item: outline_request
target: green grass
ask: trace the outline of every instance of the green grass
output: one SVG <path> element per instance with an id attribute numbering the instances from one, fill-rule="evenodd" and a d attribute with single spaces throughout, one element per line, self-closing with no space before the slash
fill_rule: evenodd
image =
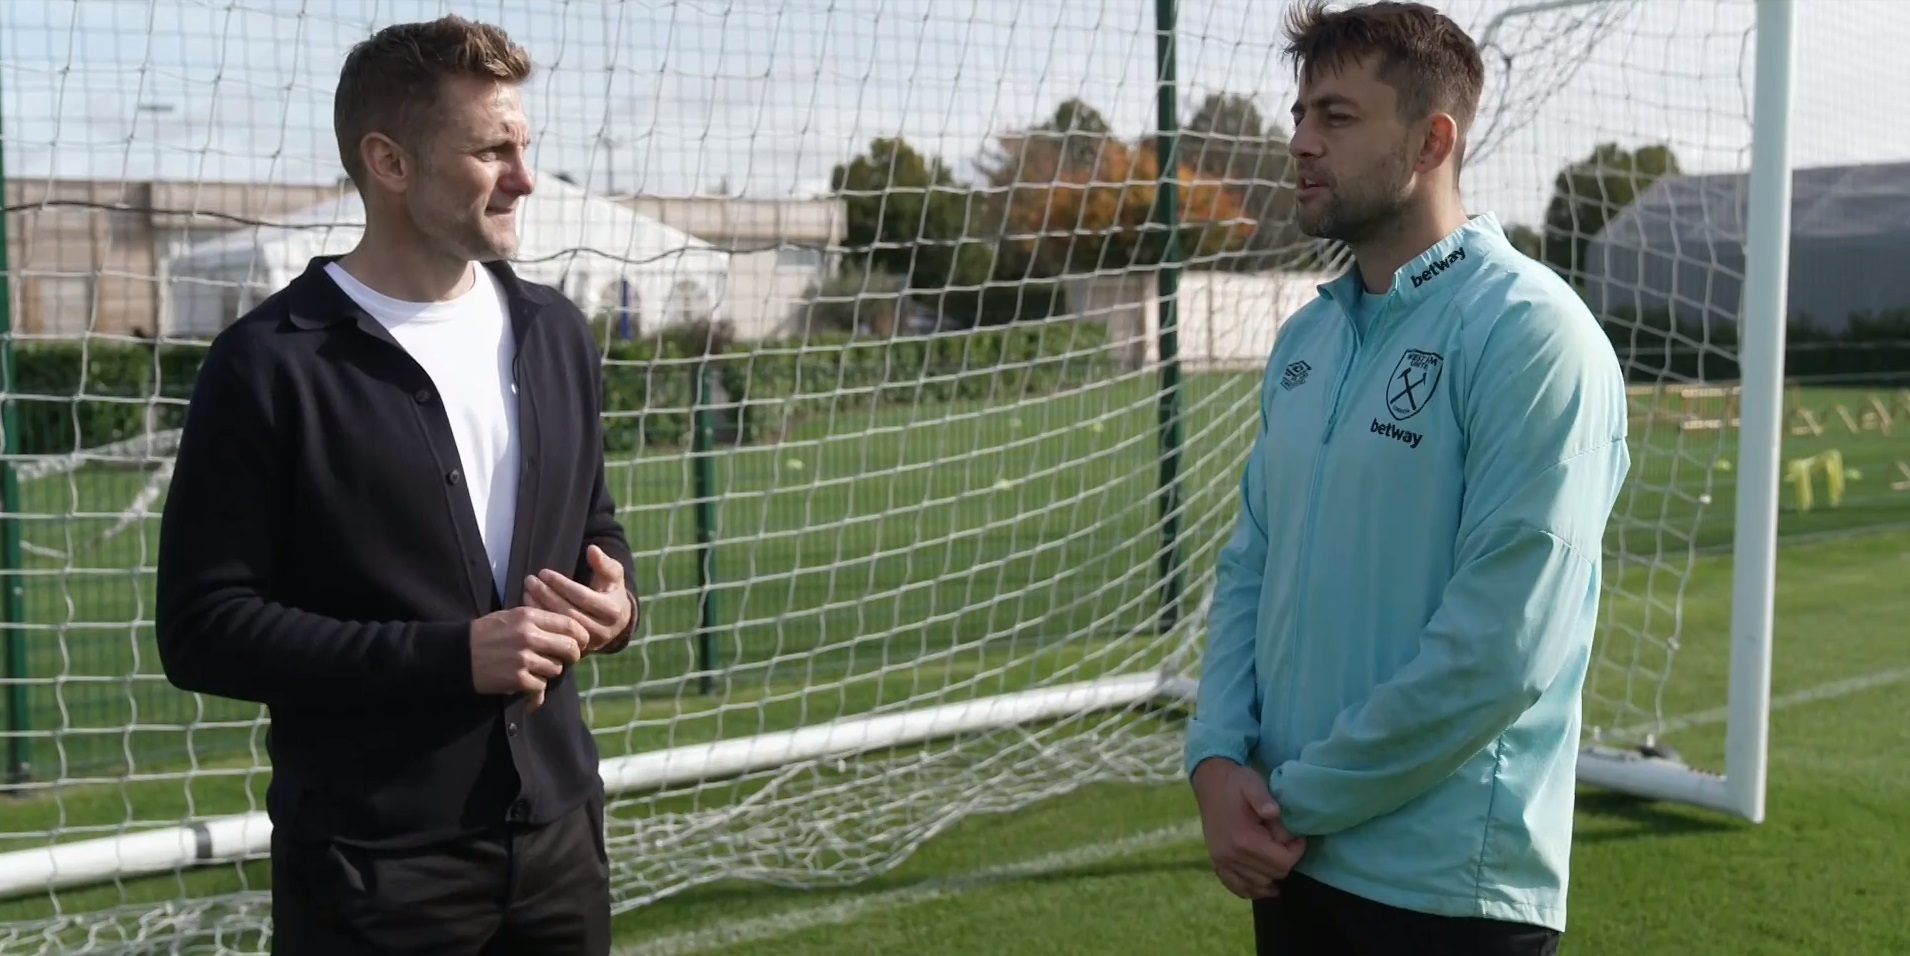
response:
<path id="1" fill-rule="evenodd" d="M 1654 394 L 1633 394 L 1632 443 L 1634 462 L 1626 493 L 1616 508 L 1607 554 L 1642 558 L 1690 548 L 1711 549 L 1730 546 L 1739 481 L 1734 467 L 1739 455 L 1738 429 L 1680 428 L 1680 420 L 1721 422 L 1730 407 L 1722 397 L 1681 397 L 1675 385 Z M 1837 451 L 1848 474 L 1842 502 L 1832 508 L 1827 474 L 1820 467 L 1812 473 L 1812 508 L 1800 512 L 1794 483 L 1783 488 L 1783 531 L 1795 535 L 1878 528 L 1910 523 L 1910 495 L 1890 485 L 1910 478 L 1898 465 L 1910 460 L 1910 390 L 1818 387 L 1792 390 L 1786 397 L 1783 462 Z M 1892 415 L 1890 431 L 1865 420 L 1873 399 Z M 1822 433 L 1809 430 L 1803 411 L 1815 418 Z M 1849 413 L 1852 429 L 1838 409 Z"/>
<path id="2" fill-rule="evenodd" d="M 1773 717 L 1768 820 L 1755 826 L 1705 812 L 1582 790 L 1574 855 L 1572 909 L 1566 954 L 1713 956 L 1824 954 L 1882 956 L 1910 951 L 1910 925 L 1895 902 L 1910 883 L 1910 850 L 1900 838 L 1910 827 L 1910 699 L 1897 682 L 1778 708 Z M 895 872 L 855 888 L 801 893 L 725 885 L 696 890 L 620 920 L 620 940 L 634 952 L 689 952 L 686 941 L 716 942 L 726 930 L 745 938 L 709 951 L 739 956 L 801 956 L 844 953 L 1013 954 L 1167 953 L 1218 956 L 1251 951 L 1250 915 L 1207 871 L 1187 790 L 1170 786 L 1093 786 L 1012 816 L 970 819 Z M 1901 637 L 1910 597 L 1897 583 L 1910 567 L 1910 531 L 1787 544 L 1781 557 L 1774 690 L 1778 700 L 1845 679 L 1881 675 L 1910 681 L 1910 648 Z M 1729 559 L 1713 556 L 1697 562 L 1687 596 L 1694 631 L 1722 633 L 1730 585 Z M 1725 647 L 1711 641 L 1688 649 L 1703 684 L 1722 671 Z M 1672 739 L 1701 757 L 1714 754 L 1723 728 L 1709 723 Z"/>
<path id="3" fill-rule="evenodd" d="M 717 455 L 718 529 L 714 689 L 699 692 L 697 559 L 689 461 L 673 453 L 616 463 L 611 477 L 647 581 L 649 620 L 643 643 L 586 669 L 589 715 L 606 757 L 824 722 L 836 718 L 1152 667 L 1176 651 L 1179 636 L 1152 633 L 1158 601 L 1154 382 L 1142 376 L 1011 404 L 866 407 L 849 400 L 775 444 Z M 761 835 L 724 850 L 697 836 L 627 855 L 619 892 L 633 895 L 746 854 L 784 879 L 851 883 L 807 892 L 703 882 L 622 917 L 619 936 L 634 946 L 776 912 L 840 904 L 856 918 L 724 952 L 1232 952 L 1245 945 L 1246 915 L 1203 870 L 1198 845 L 1184 832 L 1190 807 L 1179 786 L 1072 786 L 1108 766 L 1057 773 L 1035 759 L 1046 748 L 1086 760 L 1136 736 L 1092 722 L 890 754 L 790 781 L 764 778 L 623 800 L 616 834 L 654 834 L 673 816 L 759 801 L 748 822 Z M 1576 952 L 1884 952 L 1881 923 L 1862 905 L 1798 902 L 1884 891 L 1910 875 L 1885 845 L 1905 822 L 1904 705 L 1885 687 L 1783 712 L 1773 746 L 1772 824 L 1746 828 L 1698 814 L 1589 797 L 1583 814 L 1573 941 Z M 164 683 L 150 641 L 155 519 L 102 539 L 147 480 L 140 472 L 89 469 L 28 484 L 26 538 L 43 551 L 29 584 L 32 750 L 42 786 L 5 805 L 0 850 L 97 835 L 126 826 L 259 809 L 267 780 L 259 709 L 179 694 Z M 1638 397 L 1634 475 L 1607 545 L 1613 585 L 1587 719 L 1617 728 L 1706 711 L 1724 703 L 1734 472 L 1707 467 L 1736 457 L 1735 430 L 1678 432 L 1649 409 L 1681 410 L 1676 397 Z M 1837 449 L 1854 474 L 1835 508 L 1818 474 L 1814 509 L 1800 513 L 1786 496 L 1777 693 L 1910 665 L 1898 635 L 1908 599 L 1897 589 L 1909 543 L 1910 493 L 1890 489 L 1897 461 L 1910 458 L 1910 430 L 1847 429 L 1833 409 L 1862 410 L 1871 392 L 1812 388 L 1796 398 L 1825 424 L 1824 434 L 1787 437 L 1786 458 Z M 1233 518 L 1238 463 L 1251 437 L 1256 377 L 1218 375 L 1188 380 L 1182 557 L 1196 593 Z M 0 952 L 12 956 L 6 928 L 50 915 L 230 894 L 267 885 L 262 866 L 217 867 L 0 903 Z M 1122 773 L 1171 778 L 1176 728 L 1168 724 L 1123 757 Z M 1783 926 L 1705 949 L 1691 927 L 1737 932 L 1729 912 L 1743 904 Z M 1705 722 L 1671 738 L 1694 764 L 1717 765 L 1723 727 Z M 945 802 L 885 808 L 817 791 L 846 784 L 848 793 L 936 792 Z M 1868 919 L 1879 929 L 1857 945 L 1796 944 L 1796 936 Z M 1064 850 L 1087 858 L 1017 878 L 972 875 Z M 818 836 L 817 817 L 832 815 L 845 849 Z M 1166 827 L 1170 833 L 1133 846 L 1104 844 Z M 981 813 L 940 832 L 956 809 Z"/>

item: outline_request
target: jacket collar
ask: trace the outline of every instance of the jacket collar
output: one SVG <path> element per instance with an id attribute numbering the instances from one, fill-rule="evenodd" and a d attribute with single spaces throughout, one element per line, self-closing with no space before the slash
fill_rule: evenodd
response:
<path id="1" fill-rule="evenodd" d="M 385 328 L 337 285 L 325 271 L 326 266 L 341 259 L 343 255 L 324 255 L 312 258 L 303 272 L 289 283 L 285 291 L 288 317 L 292 325 L 300 329 L 315 330 L 349 322 L 375 337 L 395 342 Z M 514 337 L 520 345 L 524 342 L 529 325 L 551 302 L 549 292 L 542 287 L 524 281 L 503 260 L 480 263 L 498 279 L 506 297 L 512 321 Z"/>
<path id="2" fill-rule="evenodd" d="M 1410 306 L 1422 297 L 1440 291 L 1442 287 L 1457 281 L 1456 273 L 1470 273 L 1483 261 L 1488 248 L 1506 242 L 1502 227 L 1494 214 L 1484 213 L 1470 216 L 1465 223 L 1395 271 L 1386 299 Z M 1324 297 L 1346 304 L 1356 302 L 1362 293 L 1359 270 L 1355 264 L 1339 276 L 1317 288 Z"/>

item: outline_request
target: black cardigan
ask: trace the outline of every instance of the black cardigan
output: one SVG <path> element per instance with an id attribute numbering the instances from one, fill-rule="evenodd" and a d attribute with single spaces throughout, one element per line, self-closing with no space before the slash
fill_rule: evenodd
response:
<path id="1" fill-rule="evenodd" d="M 180 689 L 269 705 L 273 778 L 267 804 L 276 830 L 293 839 L 335 839 L 367 846 L 415 845 L 509 822 L 547 823 L 601 790 L 596 744 L 583 720 L 573 672 L 549 684 L 543 708 L 526 715 L 523 699 L 478 695 L 473 686 L 468 632 L 474 618 L 522 603 L 522 579 L 546 567 L 589 581 L 586 547 L 594 542 L 625 566 L 625 585 L 636 595 L 630 548 L 606 487 L 600 417 L 600 354 L 578 309 L 555 289 L 524 281 L 502 264 L 488 264 L 507 292 L 517 351 L 521 468 L 507 595 L 496 593 L 447 416 L 426 371 L 325 274 L 323 256 L 286 287 L 220 333 L 208 349 L 192 394 L 163 516 L 157 566 L 156 638 L 165 674 Z"/>

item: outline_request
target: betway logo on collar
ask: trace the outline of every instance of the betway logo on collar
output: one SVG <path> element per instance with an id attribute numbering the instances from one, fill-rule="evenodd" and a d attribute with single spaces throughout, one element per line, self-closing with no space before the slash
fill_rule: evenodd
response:
<path id="1" fill-rule="evenodd" d="M 1466 250 L 1463 246 L 1441 259 L 1433 261 L 1428 268 L 1412 277 L 1412 285 L 1416 288 L 1432 280 L 1445 271 L 1451 268 L 1458 262 L 1465 260 L 1466 256 Z"/>

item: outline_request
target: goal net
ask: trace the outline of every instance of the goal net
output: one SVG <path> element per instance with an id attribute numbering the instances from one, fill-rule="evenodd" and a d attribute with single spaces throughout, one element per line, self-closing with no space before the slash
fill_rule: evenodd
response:
<path id="1" fill-rule="evenodd" d="M 1278 12 L 1248 0 L 1183 5 L 1172 31 L 1176 166 L 1163 178 L 1153 5 L 967 3 L 714 5 L 499 1 L 455 7 L 508 28 L 539 65 L 528 91 L 539 191 L 523 205 L 518 270 L 564 291 L 588 313 L 602 349 L 609 479 L 635 550 L 648 620 L 629 649 L 576 671 L 603 760 L 616 908 L 622 913 L 722 879 L 811 887 L 862 880 L 895 866 L 950 825 L 1107 781 L 1174 782 L 1215 552 L 1230 531 L 1264 363 L 1281 321 L 1347 260 L 1293 230 Z M 340 172 L 329 112 L 338 66 L 350 45 L 391 21 L 392 10 L 315 1 L 251 6 L 148 0 L 140 10 L 50 0 L 0 6 L 0 128 L 4 128 L 8 358 L 2 662 L 8 795 L 0 823 L 0 955 L 127 951 L 264 952 L 269 925 L 266 712 L 170 688 L 152 646 L 154 553 L 173 449 L 205 341 L 318 257 L 351 249 L 364 213 Z M 1756 7 L 1748 0 L 1599 2 L 1454 5 L 1488 50 L 1488 88 L 1467 177 L 1470 206 L 1497 212 L 1519 244 L 1568 273 L 1595 302 L 1635 382 L 1634 472 L 1609 539 L 1607 604 L 1587 705 L 1587 743 L 1616 767 L 1721 767 L 1730 690 L 1730 573 L 1709 552 L 1730 546 L 1739 430 L 1760 397 L 1738 390 L 1737 302 L 1692 291 L 1752 284 L 1743 262 L 1745 187 L 1714 186 L 1751 168 Z M 1674 265 L 1670 302 L 1695 305 L 1694 322 L 1665 331 L 1636 263 Z M 1689 202 L 1653 190 L 1688 181 L 1723 190 Z M 451 4 L 415 3 L 403 19 L 450 13 Z M 1711 229 L 1713 246 L 1655 238 Z M 1845 468 L 1889 469 L 1846 452 Z"/>
<path id="2" fill-rule="evenodd" d="M 1895 82 L 1866 57 L 1834 62 L 1804 51 L 1811 40 L 1856 28 L 1880 36 L 1910 25 L 1903 10 L 1879 4 L 1819 5 L 1759 2 L 1593 3 L 1566 0 L 1500 8 L 1479 33 L 1502 72 L 1485 119 L 1477 169 L 1504 170 L 1550 197 L 1519 240 L 1571 280 L 1608 329 L 1630 380 L 1632 472 L 1608 533 L 1601 625 L 1586 698 L 1581 782 L 1762 819 L 1770 692 L 1776 540 L 1782 534 L 1841 535 L 1900 522 L 1910 510 L 1904 445 L 1891 434 L 1910 397 L 1910 286 L 1888 265 L 1903 249 L 1910 141 L 1866 143 L 1835 137 L 1790 138 L 1790 119 L 1822 116 L 1845 90 Z"/>
<path id="3" fill-rule="evenodd" d="M 539 188 L 522 206 L 517 271 L 562 290 L 586 311 L 602 351 L 609 481 L 635 552 L 647 621 L 627 651 L 586 661 L 575 673 L 603 760 L 615 904 L 620 913 L 720 879 L 816 887 L 878 875 L 961 818 L 1013 809 L 1096 782 L 1172 780 L 1180 761 L 1175 706 L 1196 653 L 1201 594 L 1226 529 L 1274 309 L 1311 290 L 1289 235 L 1256 236 L 1244 204 L 1280 196 L 1278 153 L 1249 129 L 1253 161 L 1236 174 L 1223 139 L 1188 166 L 1171 211 L 1187 228 L 1166 230 L 1151 130 L 1154 33 L 1145 19 L 1113 28 L 1088 4 L 1031 11 L 945 3 L 907 14 L 885 6 L 629 4 L 613 0 L 366 8 L 322 2 L 235 6 L 150 0 L 137 18 L 57 1 L 0 9 L 12 366 L 8 449 L 15 486 L 4 738 L 11 789 L 0 824 L 0 953 L 265 950 L 270 929 L 265 711 L 177 691 L 164 680 L 152 641 L 154 555 L 171 460 L 205 341 L 319 257 L 353 248 L 365 211 L 341 178 L 330 118 L 336 72 L 348 47 L 391 20 L 457 12 L 503 24 L 539 64 L 526 93 Z M 1190 317 L 1180 342 L 1161 347 L 1162 304 L 1180 300 Z M 1288 268 L 1273 279 L 1217 268 L 1252 254 Z M 1200 68 L 1215 81 L 1259 82 L 1222 63 Z M 1163 368 L 1180 359 L 1187 375 L 1163 385 Z M 1178 291 L 1162 266 L 1187 262 Z"/>

